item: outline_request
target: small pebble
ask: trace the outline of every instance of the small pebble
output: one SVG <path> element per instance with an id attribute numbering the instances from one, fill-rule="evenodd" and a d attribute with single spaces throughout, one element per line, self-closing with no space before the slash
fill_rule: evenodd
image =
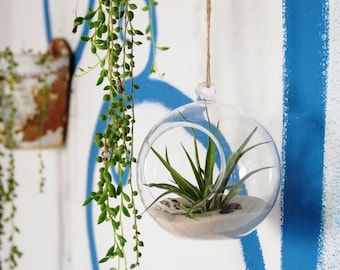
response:
<path id="1" fill-rule="evenodd" d="M 159 202 L 168 208 L 163 210 L 170 212 L 171 213 L 184 213 L 184 211 L 180 206 L 181 203 L 177 200 L 173 198 L 167 198 L 162 200 Z"/>
<path id="2" fill-rule="evenodd" d="M 231 213 L 235 211 L 235 210 L 242 209 L 242 206 L 238 203 L 231 203 L 229 204 L 225 207 L 220 210 L 220 213 L 223 214 Z"/>

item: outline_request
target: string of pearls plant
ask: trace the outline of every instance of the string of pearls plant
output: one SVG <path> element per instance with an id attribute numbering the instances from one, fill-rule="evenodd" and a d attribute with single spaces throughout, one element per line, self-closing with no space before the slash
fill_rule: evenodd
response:
<path id="1" fill-rule="evenodd" d="M 120 269 L 133 269 L 140 264 L 142 242 L 138 228 L 138 221 L 141 217 L 135 205 L 135 199 L 137 192 L 134 187 L 132 179 L 131 167 L 136 160 L 133 151 L 134 127 L 135 120 L 134 107 L 134 93 L 139 87 L 134 80 L 135 55 L 134 48 L 142 44 L 143 36 L 148 35 L 147 39 L 152 40 L 151 22 L 144 32 L 139 30 L 134 27 L 135 12 L 140 10 L 136 4 L 128 0 L 99 0 L 96 7 L 89 9 L 84 17 L 77 16 L 74 20 L 74 28 L 72 32 L 76 32 L 77 27 L 86 23 L 90 30 L 90 34 L 80 39 L 88 44 L 92 53 L 97 59 L 96 64 L 87 70 L 80 69 L 84 74 L 99 67 L 100 71 L 96 85 L 102 87 L 103 93 L 103 100 L 107 105 L 105 113 L 100 116 L 100 120 L 105 122 L 105 129 L 95 134 L 94 142 L 101 151 L 96 160 L 100 165 L 96 190 L 90 193 L 84 204 L 94 203 L 101 209 L 97 220 L 98 224 L 105 222 L 110 223 L 112 230 L 111 244 L 108 248 L 106 253 L 98 263 L 102 263 L 112 260 L 115 266 L 110 268 L 111 270 Z M 132 247 L 135 258 L 131 264 L 127 257 L 127 241 L 126 226 L 132 222 L 125 222 L 126 218 L 132 221 L 133 241 Z M 154 1 L 149 1 L 147 6 L 140 9 L 141 10 L 148 11 L 158 3 Z"/>
<path id="2" fill-rule="evenodd" d="M 5 122 L 3 109 L 0 116 L 0 193 L 0 251 L 8 253 L 2 258 L 0 255 L 0 269 L 3 269 L 5 262 L 11 270 L 16 268 L 18 264 L 18 260 L 22 255 L 22 254 L 15 242 L 15 235 L 19 233 L 19 229 L 15 222 L 15 218 L 17 211 L 16 202 L 18 182 L 15 176 L 15 161 L 13 149 L 15 145 L 13 135 L 15 109 L 13 97 L 14 85 L 17 79 L 14 69 L 17 65 L 12 52 L 8 47 L 1 51 L 0 52 L 0 61 L 2 66 L 0 68 L 0 108 L 7 108 L 8 119 Z M 9 87 L 9 92 L 5 93 L 3 85 L 7 83 Z M 4 149 L 5 140 L 8 149 Z"/>
<path id="3" fill-rule="evenodd" d="M 14 126 L 16 120 L 15 115 L 17 111 L 15 100 L 15 91 L 18 91 L 17 86 L 21 79 L 16 70 L 19 65 L 16 61 L 13 53 L 10 47 L 6 47 L 5 49 L 0 51 L 0 161 L 0 251 L 8 253 L 2 258 L 0 255 L 0 270 L 1 270 L 4 263 L 8 264 L 9 269 L 15 269 L 18 265 L 19 259 L 23 254 L 15 242 L 16 235 L 20 230 L 15 221 L 16 214 L 18 210 L 16 205 L 17 193 L 17 189 L 19 182 L 15 174 L 15 159 L 14 150 L 17 146 L 14 138 L 15 130 Z M 39 132 L 42 132 L 43 121 L 48 112 L 47 103 L 47 86 L 46 77 L 49 73 L 49 69 L 46 65 L 46 53 L 39 53 L 38 61 L 34 64 L 38 65 L 44 65 L 47 69 L 46 73 L 42 74 L 41 81 L 41 86 L 39 89 L 42 99 L 43 105 L 39 128 Z M 44 171 L 45 165 L 40 147 L 38 156 L 39 162 L 39 177 L 40 175 L 39 191 L 43 192 L 45 182 Z M 28 55 L 33 51 L 27 51 Z"/>

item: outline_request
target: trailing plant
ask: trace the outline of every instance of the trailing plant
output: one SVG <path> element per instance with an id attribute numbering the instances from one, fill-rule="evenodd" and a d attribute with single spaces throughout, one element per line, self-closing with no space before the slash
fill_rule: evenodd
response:
<path id="1" fill-rule="evenodd" d="M 135 204 L 135 199 L 137 195 L 132 178 L 132 166 L 136 161 L 133 150 L 135 117 L 134 110 L 134 93 L 139 87 L 134 80 L 135 56 L 135 46 L 142 45 L 142 38 L 153 40 L 152 24 L 147 25 L 145 32 L 135 28 L 134 23 L 135 12 L 139 11 L 138 7 L 133 1 L 125 0 L 99 0 L 95 8 L 88 10 L 85 16 L 75 16 L 73 32 L 77 32 L 77 27 L 86 23 L 90 30 L 90 34 L 80 39 L 88 44 L 92 53 L 97 59 L 96 64 L 88 69 L 79 68 L 84 75 L 98 67 L 100 72 L 96 84 L 103 89 L 103 102 L 107 104 L 105 113 L 98 117 L 105 123 L 105 128 L 95 134 L 94 142 L 100 151 L 97 161 L 100 165 L 97 185 L 85 201 L 84 205 L 94 202 L 100 211 L 97 222 L 99 224 L 106 222 L 110 224 L 112 229 L 111 243 L 106 253 L 98 263 L 103 263 L 112 259 L 114 265 L 109 269 L 131 269 L 136 267 L 140 264 L 141 250 L 143 243 L 140 238 L 140 232 L 138 228 L 138 221 L 141 217 Z M 127 227 L 125 220 L 131 220 L 133 233 L 132 248 L 134 255 L 133 263 L 130 263 L 126 252 L 128 240 L 126 235 Z M 146 7 L 141 8 L 142 11 L 149 11 L 158 3 L 154 1 L 149 1 Z M 154 64 L 151 71 L 157 70 Z"/>
<path id="2" fill-rule="evenodd" d="M 4 113 L 3 110 L 0 116 L 0 192 L 0 252 L 9 252 L 4 257 L 0 257 L 0 268 L 1 270 L 4 264 L 8 264 L 9 269 L 15 269 L 22 254 L 15 242 L 15 235 L 20 232 L 15 222 L 15 218 L 17 211 L 16 202 L 18 182 L 15 176 L 15 161 L 13 149 L 15 145 L 14 142 L 13 134 L 15 107 L 13 97 L 14 85 L 17 79 L 14 69 L 17 65 L 14 59 L 13 54 L 8 46 L 6 49 L 0 52 L 0 63 L 2 66 L 0 69 L 0 108 L 6 107 L 8 111 L 6 113 L 8 116 L 5 122 Z M 3 86 L 6 82 L 9 87 L 9 92 L 5 93 Z M 8 149 L 4 149 L 5 140 Z"/>
<path id="3" fill-rule="evenodd" d="M 47 76 L 49 73 L 51 68 L 47 63 L 47 54 L 45 53 L 40 53 L 39 56 L 38 60 L 35 64 L 39 66 L 43 66 L 46 68 L 46 72 L 41 75 L 40 81 L 41 81 L 39 89 L 38 89 L 40 94 L 42 98 L 41 110 L 41 114 L 39 116 L 39 133 L 41 137 L 43 134 L 43 123 L 46 118 L 48 115 L 48 89 Z M 46 180 L 44 173 L 45 165 L 43 156 L 42 151 L 41 140 L 38 142 L 40 143 L 38 155 L 39 165 L 39 173 L 40 179 L 39 186 L 39 190 L 41 193 L 43 192 Z"/>
<path id="4" fill-rule="evenodd" d="M 16 234 L 21 231 L 16 224 L 15 219 L 17 211 L 16 201 L 19 182 L 15 174 L 15 159 L 14 150 L 17 146 L 14 136 L 16 132 L 15 128 L 16 114 L 15 92 L 18 84 L 22 78 L 17 73 L 16 68 L 19 66 L 10 47 L 6 47 L 4 50 L 0 51 L 0 253 L 9 252 L 4 257 L 0 256 L 0 270 L 6 263 L 10 269 L 16 269 L 19 259 L 23 254 L 15 242 Z M 50 71 L 50 68 L 47 63 L 47 53 L 39 53 L 35 65 L 45 67 L 45 72 L 37 79 L 39 82 L 38 89 L 42 104 L 41 112 L 38 119 L 39 123 L 37 132 L 41 135 L 43 131 L 43 122 L 48 113 L 48 108 L 47 77 Z M 42 193 L 45 182 L 44 171 L 45 166 L 41 150 L 39 147 L 38 160 L 39 158 L 39 168 L 38 172 L 40 177 L 39 190 Z M 31 55 L 31 50 L 23 52 Z"/>
<path id="5" fill-rule="evenodd" d="M 164 190 L 151 204 L 148 208 L 165 196 L 169 194 L 174 194 L 185 200 L 179 202 L 179 208 L 183 210 L 188 216 L 193 217 L 197 214 L 212 211 L 220 210 L 220 214 L 228 212 L 232 198 L 242 191 L 242 184 L 250 177 L 254 174 L 261 171 L 272 167 L 263 167 L 249 172 L 234 183 L 230 183 L 231 177 L 240 159 L 248 152 L 255 148 L 269 142 L 263 142 L 247 146 L 258 127 L 255 127 L 235 152 L 231 154 L 226 163 L 226 168 L 223 173 L 222 182 L 217 181 L 217 179 L 213 179 L 213 172 L 216 161 L 216 147 L 210 136 L 207 140 L 207 147 L 205 155 L 205 164 L 202 166 L 199 158 L 198 143 L 196 131 L 191 127 L 193 137 L 194 149 L 194 154 L 191 156 L 183 144 L 182 147 L 196 181 L 196 183 L 193 183 L 187 179 L 172 166 L 168 155 L 168 151 L 166 146 L 164 157 L 152 147 L 151 150 L 170 174 L 172 179 L 171 183 L 152 183 L 148 184 L 149 187 Z M 215 135 L 218 139 L 219 130 L 217 125 Z M 212 131 L 212 128 L 208 117 L 209 130 Z"/>

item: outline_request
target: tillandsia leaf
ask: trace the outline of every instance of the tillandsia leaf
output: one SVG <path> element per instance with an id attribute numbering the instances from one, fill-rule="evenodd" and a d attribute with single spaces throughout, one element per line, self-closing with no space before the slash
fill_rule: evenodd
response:
<path id="1" fill-rule="evenodd" d="M 200 163 L 198 147 L 197 139 L 197 135 L 195 129 L 193 128 L 191 128 L 191 132 L 194 138 L 194 146 L 195 158 L 196 166 L 194 166 L 196 169 L 198 173 L 197 175 L 195 172 L 195 176 L 199 189 L 202 190 L 203 190 L 205 185 L 204 180 L 204 171 L 203 171 Z M 182 117 L 188 122 L 190 121 L 180 112 L 179 112 Z M 192 160 L 190 156 L 189 156 L 187 152 L 186 154 L 189 160 Z"/>
<path id="2" fill-rule="evenodd" d="M 178 187 L 177 186 L 165 183 L 153 183 L 148 185 L 150 187 L 156 187 L 160 189 L 166 190 L 166 192 L 161 195 L 155 200 L 157 200 L 167 194 L 164 194 L 166 193 L 168 194 L 171 193 L 175 194 L 189 201 L 190 202 L 196 201 L 198 197 L 191 193 L 189 193 Z"/>
<path id="3" fill-rule="evenodd" d="M 252 171 L 248 173 L 244 176 L 236 183 L 230 186 L 227 186 L 226 189 L 230 191 L 229 192 L 221 202 L 221 204 L 218 208 L 222 208 L 229 204 L 232 198 L 236 195 L 242 190 L 241 186 L 249 177 L 258 172 L 268 169 L 273 168 L 273 166 L 266 166 L 268 167 L 263 167 Z"/>
<path id="4" fill-rule="evenodd" d="M 187 180 L 178 172 L 170 165 L 167 153 L 167 150 L 166 153 L 166 159 L 163 158 L 155 149 L 151 148 L 154 153 L 166 168 L 171 175 L 173 179 L 180 189 L 182 189 L 185 193 L 190 194 L 195 194 L 195 196 L 200 197 L 200 193 L 199 189 L 192 184 Z"/>
<path id="5" fill-rule="evenodd" d="M 145 212 L 151 207 L 159 200 L 163 197 L 168 194 L 170 194 L 173 192 L 171 191 L 167 191 L 165 192 L 160 195 L 155 199 L 154 200 L 148 207 L 147 205 L 147 208 L 143 211 Z"/>
<path id="6" fill-rule="evenodd" d="M 208 143 L 206 155 L 205 165 L 204 176 L 205 184 L 209 186 L 213 183 L 213 170 L 215 165 L 216 157 L 215 149 L 215 145 L 210 136 L 208 136 Z M 210 131 L 212 131 L 210 118 L 208 112 L 207 107 L 205 107 L 208 123 L 209 132 Z M 219 123 L 217 126 L 215 135 L 218 135 Z"/>
<path id="7" fill-rule="evenodd" d="M 205 166 L 204 173 L 204 177 L 205 185 L 210 186 L 213 182 L 213 171 L 215 164 L 216 159 L 215 154 L 215 145 L 209 136 L 208 140 L 208 144 L 207 148 Z"/>
<path id="8" fill-rule="evenodd" d="M 239 160 L 249 149 L 244 150 L 244 149 L 250 140 L 257 129 L 257 127 L 256 126 L 248 136 L 237 150 L 233 153 L 232 153 L 227 162 L 226 166 L 226 170 L 223 177 L 223 181 L 221 187 L 223 190 L 226 185 L 227 185 L 231 175 L 235 168 Z M 256 146 L 252 147 L 253 148 Z"/>
<path id="9" fill-rule="evenodd" d="M 231 154 L 226 164 L 226 169 L 223 175 L 221 186 L 217 186 L 213 178 L 213 174 L 216 162 L 216 146 L 212 138 L 208 135 L 207 147 L 206 149 L 204 169 L 201 167 L 198 148 L 197 134 L 195 128 L 190 128 L 194 139 L 194 154 L 192 157 L 182 143 L 181 145 L 189 162 L 192 171 L 196 179 L 197 186 L 193 185 L 178 172 L 175 168 L 171 166 L 168 154 L 167 147 L 165 150 L 165 157 L 163 158 L 155 149 L 151 148 L 154 153 L 172 176 L 173 184 L 157 183 L 148 184 L 149 187 L 155 187 L 166 191 L 158 196 L 149 207 L 165 195 L 170 194 L 175 194 L 180 197 L 186 199 L 188 203 L 180 205 L 180 208 L 185 211 L 186 215 L 193 218 L 197 213 L 201 213 L 221 209 L 229 204 L 232 198 L 242 190 L 242 185 L 249 177 L 258 172 L 273 167 L 265 167 L 257 169 L 248 173 L 232 185 L 227 185 L 240 159 L 249 151 L 259 146 L 270 142 L 261 142 L 248 147 L 247 145 L 252 138 L 258 127 L 255 127 L 245 139 L 236 151 Z M 208 111 L 206 111 L 208 120 L 209 131 L 212 133 L 213 129 L 209 118 Z M 214 134 L 217 139 L 219 136 L 219 123 L 218 121 Z M 189 122 L 181 112 L 182 118 Z"/>
<path id="10" fill-rule="evenodd" d="M 207 206 L 208 202 L 209 202 L 207 197 L 200 199 L 194 202 L 189 206 L 186 206 L 184 205 L 181 207 L 186 213 L 189 217 L 194 217 L 194 214 L 197 213 L 202 213 L 207 211 Z"/>
<path id="11" fill-rule="evenodd" d="M 254 148 L 264 144 L 269 143 L 270 142 L 264 142 L 258 143 L 250 147 L 246 148 L 247 145 L 258 128 L 256 126 L 252 131 L 246 138 L 238 149 L 233 153 L 232 153 L 227 162 L 226 167 L 226 168 L 221 185 L 217 191 L 217 194 L 222 194 L 225 192 L 226 186 L 227 186 L 231 176 L 238 162 L 243 155 Z M 214 209 L 215 209 L 219 208 L 222 203 L 223 196 L 219 198 L 215 197 L 211 200 L 211 204 Z M 228 198 L 231 198 L 237 194 L 240 190 L 235 188 L 232 193 L 236 193 L 234 195 L 230 194 Z M 239 184 L 240 186 L 245 180 L 245 179 Z M 258 169 L 262 171 L 263 168 Z M 246 178 L 247 179 L 250 175 Z"/>
<path id="12" fill-rule="evenodd" d="M 196 167 L 195 164 L 184 146 L 182 144 L 182 147 L 185 153 L 190 164 L 192 170 L 195 176 L 195 178 L 199 187 L 199 190 L 202 191 L 204 190 L 204 178 L 202 176 L 201 171 L 202 171 L 200 167 Z M 197 153 L 197 149 L 195 148 L 195 153 L 196 151 Z M 198 146 L 195 143 L 195 147 Z"/>
<path id="13" fill-rule="evenodd" d="M 203 175 L 204 173 L 204 171 L 203 171 L 200 163 L 199 154 L 198 148 L 197 137 L 196 133 L 194 129 L 192 129 L 194 138 L 194 144 L 195 154 L 196 166 L 200 171 L 200 175 Z M 203 177 L 201 177 L 202 181 L 201 185 L 199 186 L 204 186 Z"/>

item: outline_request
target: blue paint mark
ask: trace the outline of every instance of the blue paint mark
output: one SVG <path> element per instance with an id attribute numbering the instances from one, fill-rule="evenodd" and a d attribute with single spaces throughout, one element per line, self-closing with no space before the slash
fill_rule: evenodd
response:
<path id="1" fill-rule="evenodd" d="M 51 20 L 50 14 L 49 9 L 50 11 L 49 5 L 49 1 L 47 0 L 43 0 L 44 17 L 45 23 L 46 34 L 48 43 L 52 40 Z"/>
<path id="2" fill-rule="evenodd" d="M 96 251 L 94 231 L 93 228 L 93 214 L 92 207 L 88 206 L 86 209 L 86 215 L 87 233 L 89 240 L 89 246 L 91 257 L 91 261 L 93 270 L 98 270 L 98 263 Z M 49 0 L 43 0 L 43 6 L 45 26 L 46 34 L 48 43 L 50 43 L 53 39 L 51 23 L 50 9 Z M 73 55 L 73 58 L 71 70 L 71 74 L 73 74 L 75 69 L 78 65 L 82 55 L 85 46 L 85 42 L 79 42 Z M 95 169 L 95 165 L 96 163 L 94 158 L 98 155 L 97 149 L 92 145 L 90 151 L 90 156 L 88 166 L 88 176 L 92 174 L 92 179 Z M 86 192 L 86 198 L 92 190 L 92 182 L 87 181 Z M 83 36 L 87 36 L 89 29 L 87 25 L 84 25 L 81 35 Z M 97 125 L 95 130 L 103 130 L 103 124 L 99 121 Z M 94 9 L 93 8 L 95 0 L 89 0 L 88 4 L 88 8 Z"/>
<path id="3" fill-rule="evenodd" d="M 98 263 L 98 259 L 96 250 L 94 230 L 93 223 L 93 209 L 92 204 L 86 205 L 86 216 L 87 232 L 90 252 L 91 262 L 93 270 L 98 270 L 99 268 Z M 86 193 L 86 198 L 93 189 L 93 181 L 95 169 L 97 163 L 96 158 L 99 154 L 97 146 L 93 142 L 91 145 L 89 157 L 87 174 Z M 97 121 L 96 128 L 95 126 L 95 131 L 104 130 L 105 126 L 104 121 Z M 107 107 L 103 106 L 101 113 L 105 112 L 106 108 Z"/>
<path id="4" fill-rule="evenodd" d="M 259 239 L 257 232 L 258 231 L 253 231 L 252 233 L 242 238 L 241 237 L 241 241 L 243 249 L 243 255 L 245 260 L 246 268 L 248 270 L 260 270 L 265 269 L 265 268 L 262 251 L 260 244 Z"/>
<path id="5" fill-rule="evenodd" d="M 82 55 L 85 47 L 85 43 L 80 41 L 74 51 L 74 55 L 73 64 L 71 70 L 72 72 L 72 74 L 78 65 Z M 82 36 L 87 36 L 89 32 L 89 28 L 87 24 L 85 25 L 84 26 L 81 35 Z M 88 9 L 93 9 L 95 2 L 95 0 L 89 0 L 88 5 Z"/>
<path id="6" fill-rule="evenodd" d="M 325 102 L 327 57 L 328 53 L 328 26 L 327 22 L 328 12 L 328 0 L 306 1 L 286 0 L 284 4 L 285 12 L 284 16 L 286 29 L 284 89 L 284 132 L 283 155 L 285 174 L 285 182 L 283 192 L 282 256 L 282 270 L 316 269 L 318 254 L 318 242 L 321 231 L 322 215 L 321 217 L 322 205 L 323 159 L 324 148 Z"/>
<path id="7" fill-rule="evenodd" d="M 44 19 L 45 23 L 46 34 L 48 43 L 52 41 L 53 37 L 51 23 L 50 9 L 49 0 L 43 0 Z M 75 50 L 74 50 L 71 69 L 71 74 L 73 74 L 75 70 L 75 69 L 78 65 L 82 55 L 85 46 L 85 42 L 78 42 L 78 44 Z M 82 31 L 81 36 L 87 36 L 89 31 L 89 27 L 85 24 Z M 89 8 L 93 9 L 94 4 L 96 0 L 89 0 L 88 7 Z M 71 31 L 73 29 L 70 29 L 70 33 Z"/>

